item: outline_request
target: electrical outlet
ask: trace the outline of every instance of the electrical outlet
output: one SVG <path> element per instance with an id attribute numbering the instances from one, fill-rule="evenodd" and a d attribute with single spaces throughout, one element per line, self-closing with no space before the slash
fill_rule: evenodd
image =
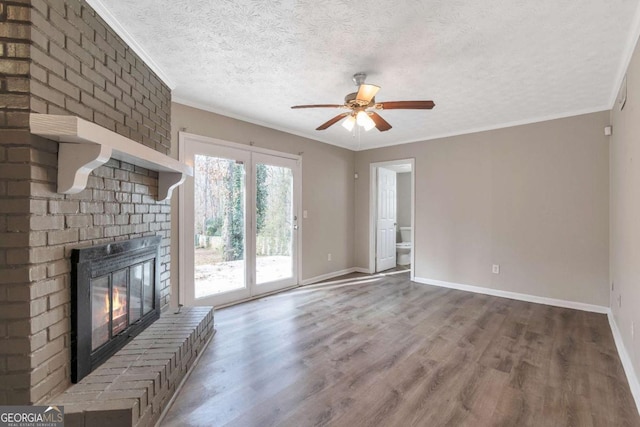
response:
<path id="1" fill-rule="evenodd" d="M 332 260 L 332 254 L 330 253 L 328 253 L 327 260 L 330 261 Z"/>
<path id="2" fill-rule="evenodd" d="M 499 274 L 500 272 L 500 266 L 496 264 L 495 263 L 492 267 L 492 270 L 493 274 Z"/>

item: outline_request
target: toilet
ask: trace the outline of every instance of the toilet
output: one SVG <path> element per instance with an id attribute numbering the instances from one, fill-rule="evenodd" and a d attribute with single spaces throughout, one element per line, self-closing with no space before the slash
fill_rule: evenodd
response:
<path id="1" fill-rule="evenodd" d="M 411 236 L 411 227 L 400 227 L 401 242 L 396 244 L 396 248 L 397 258 L 396 263 L 399 265 L 409 265 L 411 262 L 411 251 L 412 247 Z"/>

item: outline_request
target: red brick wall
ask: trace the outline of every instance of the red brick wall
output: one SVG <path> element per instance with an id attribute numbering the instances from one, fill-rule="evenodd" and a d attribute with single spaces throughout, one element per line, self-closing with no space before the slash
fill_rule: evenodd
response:
<path id="1" fill-rule="evenodd" d="M 31 135 L 28 130 L 29 112 L 80 116 L 166 154 L 170 148 L 170 90 L 83 1 L 75 0 L 0 1 L 0 387 L 0 404 L 43 403 L 69 386 L 69 336 L 70 252 L 72 248 L 149 235 L 163 235 L 161 285 L 163 306 L 169 303 L 169 243 L 170 211 L 169 202 L 156 202 L 157 173 L 113 160 L 91 173 L 87 189 L 76 195 L 61 195 L 56 192 L 58 143 Z"/>

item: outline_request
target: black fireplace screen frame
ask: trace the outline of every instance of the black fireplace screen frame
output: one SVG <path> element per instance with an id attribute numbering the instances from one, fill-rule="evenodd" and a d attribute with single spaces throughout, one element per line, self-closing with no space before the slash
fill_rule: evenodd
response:
<path id="1" fill-rule="evenodd" d="M 160 317 L 160 243 L 162 239 L 160 236 L 153 236 L 114 242 L 108 244 L 72 250 L 71 259 L 72 264 L 71 283 L 71 382 L 76 383 L 96 368 L 152 323 Z M 92 351 L 92 307 L 91 280 L 143 262 L 148 262 L 154 259 L 153 309 L 132 324 L 128 325 L 124 330 L 111 338 L 107 343 Z"/>

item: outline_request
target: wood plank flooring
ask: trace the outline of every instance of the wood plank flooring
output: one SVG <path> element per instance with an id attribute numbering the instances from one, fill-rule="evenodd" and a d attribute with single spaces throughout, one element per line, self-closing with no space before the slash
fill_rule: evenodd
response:
<path id="1" fill-rule="evenodd" d="M 163 426 L 503 426 L 640 426 L 640 419 L 628 386 L 605 315 L 541 305 L 412 283 L 406 273 L 374 279 L 356 279 L 350 283 L 305 287 L 216 311 L 216 334 L 164 420 Z"/>

